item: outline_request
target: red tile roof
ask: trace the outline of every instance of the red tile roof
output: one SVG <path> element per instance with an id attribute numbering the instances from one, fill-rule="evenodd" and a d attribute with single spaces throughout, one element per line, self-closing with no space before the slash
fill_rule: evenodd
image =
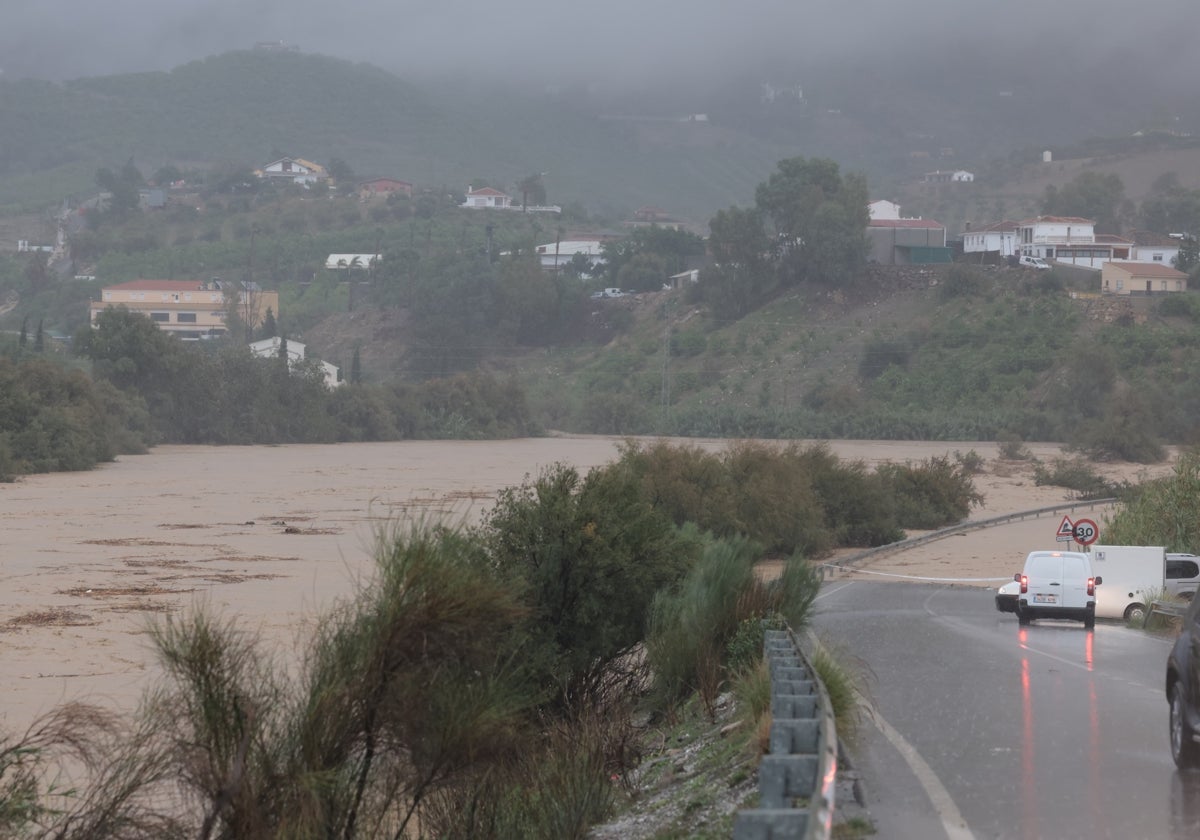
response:
<path id="1" fill-rule="evenodd" d="M 1108 234 L 1095 234 L 1095 244 L 1134 245 L 1133 241 L 1116 235 Z"/>
<path id="2" fill-rule="evenodd" d="M 1181 245 L 1179 240 L 1162 234 L 1146 231 L 1135 231 L 1131 233 L 1133 239 L 1139 246 L 1150 247 L 1173 247 L 1177 248 Z"/>
<path id="3" fill-rule="evenodd" d="M 1167 279 L 1182 279 L 1189 275 L 1170 266 L 1159 263 L 1146 263 L 1115 261 L 1110 261 L 1104 264 L 1123 271 L 1133 276 Z"/>
<path id="4" fill-rule="evenodd" d="M 975 227 L 963 232 L 966 233 L 997 232 L 1008 232 L 1015 231 L 1019 225 L 1016 221 L 1006 220 L 979 227 Z"/>
<path id="5" fill-rule="evenodd" d="M 504 193 L 489 187 L 485 187 L 477 190 L 473 189 L 469 189 L 468 194 L 474 196 L 503 196 L 507 195 Z"/>

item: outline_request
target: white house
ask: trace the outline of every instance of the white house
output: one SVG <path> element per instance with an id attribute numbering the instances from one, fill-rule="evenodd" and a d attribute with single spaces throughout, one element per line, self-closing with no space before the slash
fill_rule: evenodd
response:
<path id="1" fill-rule="evenodd" d="M 503 209 L 513 207 L 513 198 L 504 193 L 489 187 L 485 187 L 478 190 L 468 187 L 465 202 L 460 206 L 471 208 L 494 208 Z"/>
<path id="2" fill-rule="evenodd" d="M 964 170 L 958 170 L 948 171 L 938 170 L 933 172 L 925 173 L 922 180 L 927 183 L 962 183 L 973 182 L 976 176 L 971 172 Z"/>
<path id="3" fill-rule="evenodd" d="M 310 161 L 285 157 L 267 164 L 255 173 L 260 179 L 288 181 L 306 186 L 327 178 L 327 173 L 323 167 Z"/>
<path id="4" fill-rule="evenodd" d="M 1173 266 L 1178 258 L 1181 240 L 1155 233 L 1140 231 L 1136 231 L 1132 234 L 1134 245 L 1130 261 L 1139 262 L 1154 263 Z"/>
<path id="5" fill-rule="evenodd" d="M 586 258 L 591 269 L 604 262 L 600 240 L 565 240 L 536 246 L 536 252 L 539 256 L 542 267 L 547 270 L 553 270 L 572 261 L 576 255 L 581 255 Z"/>
<path id="6" fill-rule="evenodd" d="M 328 255 L 325 265 L 326 269 L 332 270 L 358 268 L 366 270 L 372 267 L 381 260 L 381 254 L 365 253 L 334 253 Z"/>
<path id="7" fill-rule="evenodd" d="M 963 234 L 963 254 L 995 254 L 999 259 L 1017 254 L 1017 237 L 1018 223 L 1006 220 L 977 228 L 969 227 Z"/>
<path id="8" fill-rule="evenodd" d="M 897 220 L 901 218 L 900 205 L 888 200 L 877 200 L 869 203 L 868 208 L 869 218 L 872 220 Z"/>
<path id="9" fill-rule="evenodd" d="M 1076 217 L 1041 216 L 1019 222 L 1018 233 L 1018 245 L 1021 256 L 1033 256 L 1070 265 L 1099 269 L 1106 263 L 1113 260 L 1125 261 L 1130 259 L 1134 243 L 1119 236 L 1095 233 L 1093 220 Z"/>
<path id="10" fill-rule="evenodd" d="M 282 339 L 276 336 L 251 343 L 249 347 L 254 355 L 263 358 L 278 358 Z M 294 368 L 306 360 L 306 345 L 300 342 L 288 339 L 286 350 L 290 368 Z M 327 362 L 318 360 L 317 364 L 321 369 L 326 387 L 335 388 L 342 384 L 339 368 Z"/>

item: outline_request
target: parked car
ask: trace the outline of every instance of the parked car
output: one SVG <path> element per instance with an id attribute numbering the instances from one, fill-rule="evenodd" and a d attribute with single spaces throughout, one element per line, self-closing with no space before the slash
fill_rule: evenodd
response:
<path id="1" fill-rule="evenodd" d="M 1166 562 L 1165 584 L 1168 595 L 1190 601 L 1200 587 L 1200 558 L 1193 554 L 1177 553 L 1167 553 Z"/>
<path id="2" fill-rule="evenodd" d="M 1032 268 L 1040 270 L 1051 270 L 1051 265 L 1043 259 L 1039 257 L 1029 256 L 1020 256 L 1019 263 L 1020 267 Z"/>
<path id="3" fill-rule="evenodd" d="M 1018 588 L 1016 612 L 1020 625 L 1026 625 L 1035 619 L 1069 619 L 1082 621 L 1087 628 L 1093 628 L 1095 623 L 1096 587 L 1102 583 L 1102 578 L 1093 575 L 1090 557 L 1086 553 L 1058 551 L 1034 551 L 1027 556 L 1023 571 L 1013 576 Z"/>
<path id="4" fill-rule="evenodd" d="M 1016 613 L 1018 597 L 1020 589 L 1020 585 L 1018 581 L 1014 580 L 1008 582 L 999 588 L 996 594 L 995 599 L 996 609 L 1001 612 Z"/>
<path id="5" fill-rule="evenodd" d="M 1178 768 L 1183 769 L 1200 767 L 1200 598 L 1193 598 L 1184 616 L 1181 632 L 1168 657 L 1166 673 L 1166 696 L 1169 706 L 1169 730 L 1171 754 Z"/>

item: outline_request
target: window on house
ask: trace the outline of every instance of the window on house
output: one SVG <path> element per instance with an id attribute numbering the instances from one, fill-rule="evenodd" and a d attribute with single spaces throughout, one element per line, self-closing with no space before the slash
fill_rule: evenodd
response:
<path id="1" fill-rule="evenodd" d="M 1163 254 L 1159 253 L 1152 254 L 1152 260 L 1155 262 L 1163 262 Z"/>
<path id="2" fill-rule="evenodd" d="M 1116 279 L 1116 290 L 1119 291 L 1123 290 L 1123 279 Z"/>
<path id="3" fill-rule="evenodd" d="M 193 312 L 181 312 L 177 314 L 177 323 L 197 323 L 197 315 Z"/>
<path id="4" fill-rule="evenodd" d="M 169 313 L 165 312 L 151 312 L 150 317 L 152 321 L 165 323 L 169 321 Z"/>

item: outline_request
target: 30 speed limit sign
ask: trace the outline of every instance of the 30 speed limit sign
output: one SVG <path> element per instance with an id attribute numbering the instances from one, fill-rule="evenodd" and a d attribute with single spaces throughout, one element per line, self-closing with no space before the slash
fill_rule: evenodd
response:
<path id="1" fill-rule="evenodd" d="M 1089 519 L 1081 519 L 1074 523 L 1073 534 L 1074 540 L 1081 545 L 1086 546 L 1093 544 L 1097 539 L 1099 535 L 1098 529 L 1096 523 Z"/>

